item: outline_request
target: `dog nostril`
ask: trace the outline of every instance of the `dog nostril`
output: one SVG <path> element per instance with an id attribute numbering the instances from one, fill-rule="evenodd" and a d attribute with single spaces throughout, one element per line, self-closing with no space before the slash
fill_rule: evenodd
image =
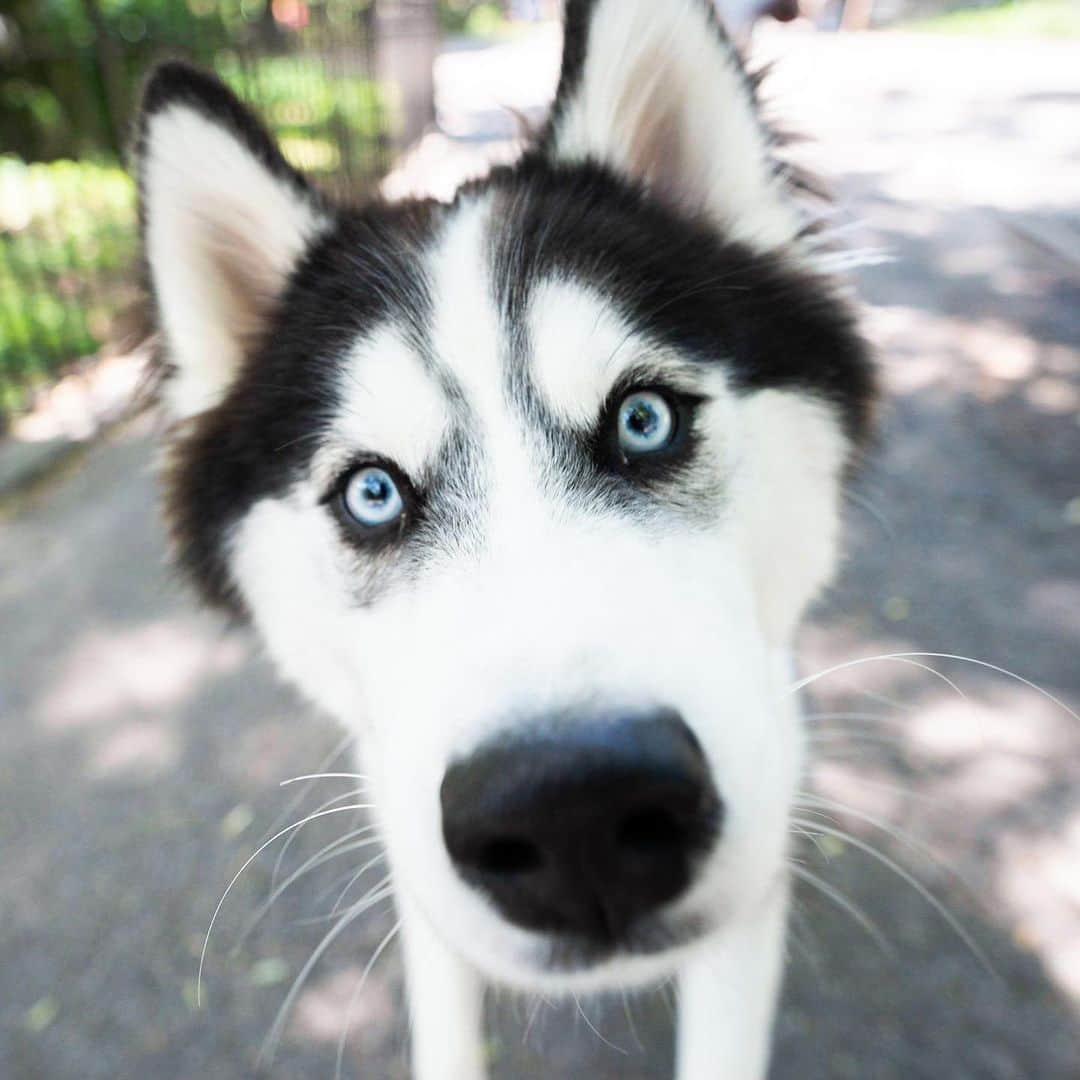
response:
<path id="1" fill-rule="evenodd" d="M 476 862 L 477 868 L 488 873 L 506 876 L 528 873 L 539 868 L 543 861 L 542 851 L 535 844 L 523 838 L 513 837 L 501 837 L 489 841 L 480 849 Z"/>
<path id="2" fill-rule="evenodd" d="M 669 812 L 659 807 L 651 807 L 636 811 L 622 820 L 618 827 L 616 840 L 619 847 L 629 852 L 647 855 L 679 845 L 685 840 L 685 831 Z"/>
<path id="3" fill-rule="evenodd" d="M 448 766 L 439 791 L 444 846 L 460 879 L 489 899 L 508 922 L 532 931 L 584 936 L 609 948 L 639 922 L 686 892 L 718 838 L 724 811 L 700 743 L 677 713 L 662 709 L 628 717 L 556 718 L 533 731 L 500 735 Z"/>

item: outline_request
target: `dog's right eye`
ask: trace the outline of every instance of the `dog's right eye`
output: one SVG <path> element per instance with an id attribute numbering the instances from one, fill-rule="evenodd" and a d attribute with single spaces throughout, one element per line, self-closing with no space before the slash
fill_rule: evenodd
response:
<path id="1" fill-rule="evenodd" d="M 656 453 L 669 445 L 676 434 L 676 419 L 674 411 L 665 398 L 655 391 L 645 390 L 631 393 L 625 397 L 620 405 L 618 415 L 618 439 L 620 448 L 627 457 Z"/>
<path id="2" fill-rule="evenodd" d="M 364 528 L 373 529 L 393 524 L 401 518 L 405 511 L 405 503 L 398 484 L 386 469 L 378 466 L 366 466 L 355 470 L 345 480 L 341 490 L 341 506 L 348 518 Z"/>

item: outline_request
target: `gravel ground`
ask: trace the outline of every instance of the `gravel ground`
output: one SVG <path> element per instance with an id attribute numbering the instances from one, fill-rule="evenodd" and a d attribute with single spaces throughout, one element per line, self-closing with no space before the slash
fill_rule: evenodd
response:
<path id="1" fill-rule="evenodd" d="M 332 784 L 295 798 L 279 781 L 320 766 L 340 736 L 280 685 L 245 636 L 196 611 L 164 566 L 150 468 L 152 433 L 146 418 L 123 427 L 5 506 L 0 521 L 0 852 L 0 1076 L 14 1080 L 255 1076 L 257 1055 L 292 980 L 325 934 L 325 914 L 359 864 L 326 864 L 295 882 L 245 939 L 241 935 L 272 885 L 274 852 L 256 861 L 229 898 L 208 953 L 202 1009 L 196 1008 L 194 979 L 202 937 L 223 887 L 270 828 L 349 790 Z M 859 270 L 857 281 L 890 390 L 881 448 L 851 500 L 851 554 L 840 581 L 803 635 L 803 666 L 809 673 L 855 657 L 910 650 L 964 654 L 1012 669 L 1080 708 L 1080 282 L 1076 193 L 1080 190 L 1080 76 L 1066 46 L 896 37 L 832 38 L 770 34 L 764 48 L 786 55 L 776 80 L 802 127 L 822 136 L 813 157 L 840 189 L 841 214 L 866 220 L 855 242 L 891 251 L 892 261 Z M 776 1080 L 1074 1078 L 1080 1075 L 1080 726 L 1035 690 L 982 667 L 942 661 L 966 697 L 911 665 L 880 661 L 822 679 L 810 689 L 810 712 L 874 715 L 875 722 L 817 721 L 816 790 L 853 808 L 838 819 L 939 898 L 947 917 L 896 871 L 842 841 L 805 852 L 808 866 L 880 927 L 883 949 L 828 897 L 801 889 L 773 1076 Z M 366 961 L 395 921 L 388 901 L 352 926 L 315 968 L 287 1018 L 278 1052 L 259 1076 L 331 1078 L 345 1028 L 344 1075 L 374 1080 L 406 1076 L 399 958 L 389 949 L 351 1002 Z M 490 1053 L 497 1077 L 659 1077 L 670 1066 L 671 996 L 662 994 L 557 1009 L 516 1000 L 493 1000 Z M 306 828 L 281 862 L 286 877 L 341 830 L 335 818 Z M 376 865 L 353 890 L 379 881 Z"/>

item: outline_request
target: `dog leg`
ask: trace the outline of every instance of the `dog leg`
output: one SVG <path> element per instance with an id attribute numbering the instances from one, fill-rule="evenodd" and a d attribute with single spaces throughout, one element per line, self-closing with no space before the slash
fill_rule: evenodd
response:
<path id="1" fill-rule="evenodd" d="M 404 956 L 412 1035 L 412 1067 L 415 1080 L 483 1080 L 485 1072 L 482 1060 L 482 984 L 479 973 L 443 943 L 422 914 L 406 902 L 401 902 Z"/>
<path id="2" fill-rule="evenodd" d="M 780 984 L 787 906 L 787 885 L 783 885 L 764 908 L 732 926 L 703 946 L 687 963 L 680 974 L 680 1000 L 677 1051 L 677 1080 L 764 1080 L 768 1070 L 774 1012 Z"/>

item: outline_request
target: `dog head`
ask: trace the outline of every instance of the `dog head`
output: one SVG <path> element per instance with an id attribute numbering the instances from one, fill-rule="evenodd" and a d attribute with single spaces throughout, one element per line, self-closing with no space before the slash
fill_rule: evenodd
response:
<path id="1" fill-rule="evenodd" d="M 165 485 L 177 556 L 209 601 L 252 621 L 283 672 L 360 736 L 396 883 L 448 942 L 496 978 L 518 984 L 585 988 L 660 974 L 690 942 L 763 899 L 784 875 L 789 809 L 801 767 L 800 731 L 787 689 L 786 646 L 803 609 L 832 571 L 843 473 L 866 430 L 873 379 L 850 315 L 815 265 L 812 244 L 740 63 L 705 0 L 569 0 L 562 79 L 549 124 L 520 162 L 462 190 L 451 205 L 422 201 L 348 209 L 330 204 L 287 164 L 262 127 L 217 81 L 179 64 L 160 68 L 146 90 L 137 146 L 145 249 L 167 362 L 164 401 L 174 420 Z"/>

